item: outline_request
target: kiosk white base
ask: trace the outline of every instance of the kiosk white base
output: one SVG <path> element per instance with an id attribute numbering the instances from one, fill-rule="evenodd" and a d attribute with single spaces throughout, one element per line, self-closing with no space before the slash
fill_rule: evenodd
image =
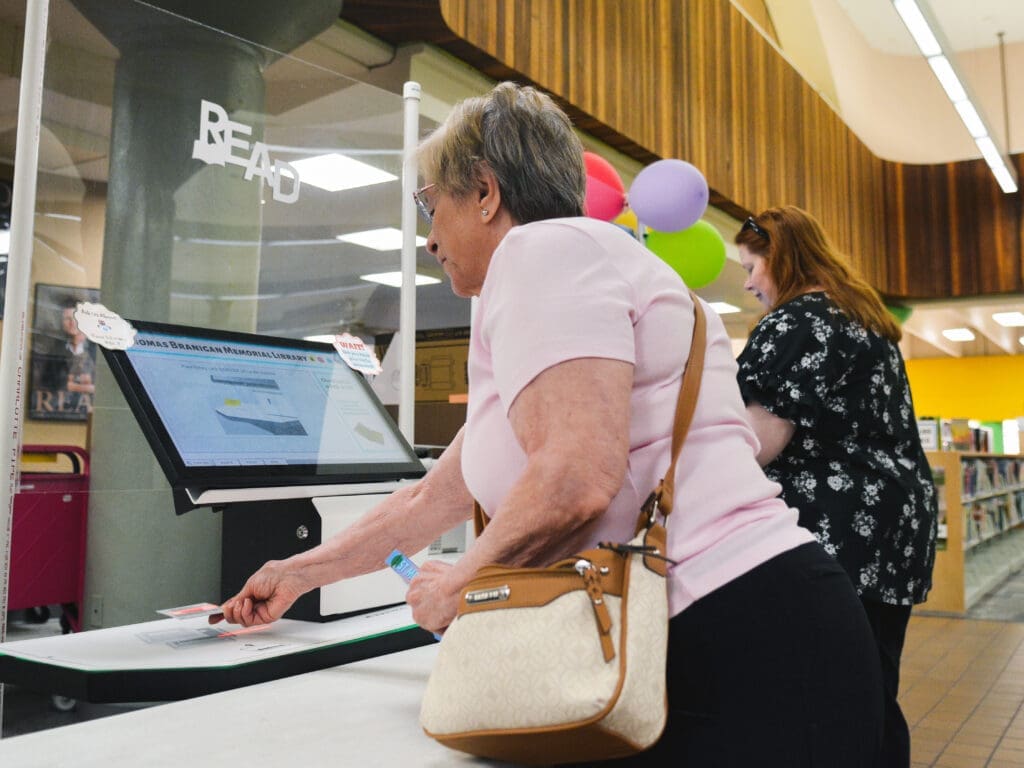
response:
<path id="1" fill-rule="evenodd" d="M 401 485 L 395 484 L 379 484 L 372 494 L 364 487 L 356 486 L 357 493 L 287 499 L 271 498 L 234 503 L 223 509 L 221 599 L 237 594 L 247 578 L 268 560 L 283 559 L 312 548 L 344 529 Z M 328 585 L 301 597 L 286 614 L 286 618 L 308 621 L 324 621 L 403 602 L 407 588 L 404 582 L 389 569 Z M 468 523 L 450 532 L 419 553 L 407 553 L 420 565 L 427 557 L 455 562 L 471 542 L 471 529 Z"/>
<path id="2" fill-rule="evenodd" d="M 407 586 L 394 572 L 388 569 L 327 585 L 319 590 L 321 617 L 340 615 L 404 601 Z M 312 502 L 321 521 L 321 541 L 326 540 L 346 528 L 383 499 L 386 494 L 323 497 L 313 498 Z M 442 560 L 453 563 L 464 553 L 470 536 L 468 523 L 446 534 L 429 547 L 409 556 L 419 566 L 428 558 Z"/>

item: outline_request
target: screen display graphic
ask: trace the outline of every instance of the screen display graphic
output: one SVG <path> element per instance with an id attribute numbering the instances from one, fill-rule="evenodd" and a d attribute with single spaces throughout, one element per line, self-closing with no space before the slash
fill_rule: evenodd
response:
<path id="1" fill-rule="evenodd" d="M 318 343 L 184 327 L 136 322 L 136 344 L 125 351 L 103 351 L 120 385 L 173 485 L 187 485 L 200 478 L 206 487 L 217 487 L 209 479 L 230 479 L 232 487 L 249 477 L 258 485 L 309 482 L 361 482 L 422 476 L 424 469 L 360 373 L 350 369 L 330 345 Z"/>

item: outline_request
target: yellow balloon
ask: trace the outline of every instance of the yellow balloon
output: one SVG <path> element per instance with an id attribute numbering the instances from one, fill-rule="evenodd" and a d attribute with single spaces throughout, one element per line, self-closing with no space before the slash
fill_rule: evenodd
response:
<path id="1" fill-rule="evenodd" d="M 613 223 L 629 227 L 635 230 L 638 226 L 638 220 L 636 215 L 632 210 L 628 208 L 611 221 Z"/>

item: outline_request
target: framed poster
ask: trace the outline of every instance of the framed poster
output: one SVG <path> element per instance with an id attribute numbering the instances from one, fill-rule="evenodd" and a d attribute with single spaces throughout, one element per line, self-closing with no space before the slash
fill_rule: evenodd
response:
<path id="1" fill-rule="evenodd" d="M 81 333 L 74 318 L 74 312 L 79 301 L 99 302 L 99 289 L 51 285 L 39 283 L 36 287 L 34 316 L 32 322 L 28 417 L 36 420 L 85 421 L 91 412 L 93 403 L 96 360 L 96 346 Z"/>

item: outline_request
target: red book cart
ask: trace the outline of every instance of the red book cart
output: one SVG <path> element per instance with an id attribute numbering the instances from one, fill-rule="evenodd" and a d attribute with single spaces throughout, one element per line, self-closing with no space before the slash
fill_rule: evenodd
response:
<path id="1" fill-rule="evenodd" d="M 12 523 L 9 610 L 41 608 L 59 604 L 62 608 L 61 624 L 65 632 L 79 630 L 82 612 L 89 481 L 88 453 L 80 447 L 67 445 L 24 445 L 22 449 L 22 470 L 19 489 L 15 496 Z"/>

